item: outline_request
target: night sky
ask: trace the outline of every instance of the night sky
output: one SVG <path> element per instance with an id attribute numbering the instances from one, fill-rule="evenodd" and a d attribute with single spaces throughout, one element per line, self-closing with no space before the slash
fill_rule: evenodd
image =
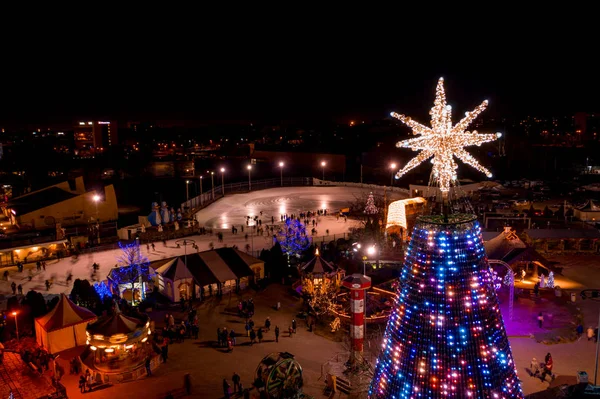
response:
<path id="1" fill-rule="evenodd" d="M 41 42 L 32 60 L 15 59 L 3 65 L 4 78 L 0 86 L 0 122 L 70 122 L 79 118 L 113 118 L 129 120 L 185 119 L 190 120 L 252 120 L 270 122 L 289 120 L 359 121 L 385 118 L 392 111 L 405 113 L 425 122 L 433 100 L 436 81 L 441 76 L 445 77 L 448 100 L 458 116 L 486 99 L 490 100 L 487 116 L 568 115 L 578 111 L 600 112 L 598 71 L 593 60 L 597 45 L 587 34 L 571 31 L 566 37 L 564 31 L 549 32 L 550 26 L 524 36 L 506 34 L 507 28 L 488 36 L 477 37 L 478 28 L 466 29 L 447 40 L 440 39 L 437 45 L 418 37 L 428 33 L 367 36 L 359 29 L 348 35 L 340 33 L 325 36 L 301 31 L 289 37 L 265 28 L 261 35 L 225 34 L 213 32 L 213 36 L 166 38 L 154 33 L 120 40 L 118 45 L 95 42 L 85 43 L 86 47 L 47 46 Z"/>

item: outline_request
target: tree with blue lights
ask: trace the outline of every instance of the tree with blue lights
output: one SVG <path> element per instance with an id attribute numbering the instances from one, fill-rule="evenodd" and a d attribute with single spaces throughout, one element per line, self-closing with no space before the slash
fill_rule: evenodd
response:
<path id="1" fill-rule="evenodd" d="M 305 227 L 299 220 L 295 219 L 287 218 L 285 222 L 277 233 L 276 235 L 276 239 L 280 246 L 283 253 L 287 255 L 288 263 L 288 268 L 290 265 L 290 257 L 299 256 L 310 246 L 310 241 L 306 233 Z"/>
<path id="2" fill-rule="evenodd" d="M 112 294 L 107 284 L 103 281 L 99 283 L 96 283 L 93 285 L 94 289 L 102 301 L 106 298 L 111 298 Z"/>
<path id="3" fill-rule="evenodd" d="M 135 282 L 140 282 L 142 301 L 144 297 L 143 283 L 148 281 L 151 279 L 149 266 L 150 262 L 141 252 L 138 240 L 134 240 L 134 242 L 130 244 L 121 244 L 119 241 L 119 246 L 122 251 L 121 255 L 117 258 L 118 268 L 111 270 L 111 275 L 117 284 L 131 284 L 132 293 L 133 293 Z"/>
<path id="4" fill-rule="evenodd" d="M 443 224 L 438 216 L 420 216 L 407 249 L 394 308 L 388 322 L 369 392 L 369 399 L 405 398 L 496 398 L 501 399 L 524 398 L 500 311 L 493 279 L 483 245 L 480 226 L 473 215 L 469 220 L 468 215 L 449 215 L 449 221 Z"/>

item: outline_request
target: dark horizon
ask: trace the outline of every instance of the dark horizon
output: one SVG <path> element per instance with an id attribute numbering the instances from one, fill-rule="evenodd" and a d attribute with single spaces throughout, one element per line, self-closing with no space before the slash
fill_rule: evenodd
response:
<path id="1" fill-rule="evenodd" d="M 323 41 L 313 48 L 300 48 L 288 53 L 280 49 L 229 48 L 203 49 L 201 55 L 191 57 L 176 53 L 156 59 L 124 59 L 116 63 L 100 58 L 97 62 L 75 63 L 57 63 L 6 65 L 4 82 L 0 88 L 0 124 L 68 124 L 79 119 L 103 119 L 122 120 L 251 121 L 270 120 L 356 122 L 385 119 L 393 111 L 406 114 L 423 123 L 428 123 L 428 112 L 433 103 L 438 77 L 445 77 L 448 103 L 452 105 L 455 120 L 487 98 L 491 102 L 482 117 L 564 116 L 579 112 L 600 112 L 600 102 L 596 94 L 600 88 L 592 60 L 581 56 L 592 52 L 584 39 L 574 40 L 567 49 L 555 49 L 551 38 L 532 44 L 525 38 L 517 38 L 519 45 L 508 43 L 504 37 L 497 43 L 476 37 L 475 43 L 467 42 L 464 49 L 457 44 L 439 53 L 412 54 L 413 49 L 428 50 L 432 45 L 428 43 L 390 43 L 389 47 L 356 48 L 346 52 L 344 43 L 331 47 Z"/>

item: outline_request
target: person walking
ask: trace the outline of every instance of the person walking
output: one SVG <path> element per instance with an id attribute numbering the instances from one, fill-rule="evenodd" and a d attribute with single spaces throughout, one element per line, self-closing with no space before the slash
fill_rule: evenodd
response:
<path id="1" fill-rule="evenodd" d="M 235 331 L 232 328 L 229 333 L 229 339 L 231 339 L 233 343 L 233 345 L 236 345 Z"/>
<path id="2" fill-rule="evenodd" d="M 590 325 L 587 330 L 587 335 L 588 341 L 592 340 L 594 336 L 594 330 Z"/>
<path id="3" fill-rule="evenodd" d="M 223 382 L 223 384 L 222 382 L 224 397 L 225 399 L 229 399 L 230 397 L 230 385 L 224 377 Z"/>
<path id="4" fill-rule="evenodd" d="M 151 356 L 149 355 L 147 355 L 145 361 L 145 367 L 147 374 L 148 378 L 149 377 L 152 375 L 151 368 Z"/>
<path id="5" fill-rule="evenodd" d="M 168 343 L 169 341 L 167 337 L 164 337 L 163 341 L 163 345 L 161 347 L 161 356 L 163 360 L 163 363 L 167 363 L 166 362 L 168 358 Z"/>
<path id="6" fill-rule="evenodd" d="M 85 393 L 86 391 L 86 377 L 82 374 L 81 376 L 80 374 L 79 383 L 80 393 Z"/>
<path id="7" fill-rule="evenodd" d="M 242 389 L 241 391 L 240 376 L 235 372 L 234 372 L 232 377 L 233 387 L 233 392 L 234 394 L 238 392 L 238 390 L 241 394 Z"/>
<path id="8" fill-rule="evenodd" d="M 538 323 L 539 328 L 542 328 L 544 319 L 542 312 L 539 312 L 539 313 L 537 317 Z"/>
<path id="9" fill-rule="evenodd" d="M 19 295 L 23 295 L 23 289 L 21 284 L 20 284 L 17 286 L 17 290 Z"/>
<path id="10" fill-rule="evenodd" d="M 263 335 L 263 333 L 262 328 L 259 328 L 257 332 L 257 336 L 259 343 L 262 343 Z"/>
<path id="11" fill-rule="evenodd" d="M 534 357 L 531 361 L 530 366 L 530 373 L 532 377 L 539 377 L 540 373 L 540 364 L 538 360 Z"/>
<path id="12" fill-rule="evenodd" d="M 293 332 L 296 333 L 297 325 L 295 318 L 294 320 L 293 318 L 292 323 Z"/>
<path id="13" fill-rule="evenodd" d="M 13 295 L 16 295 L 16 290 L 17 286 L 15 282 L 14 281 L 11 283 L 11 287 Z"/>
<path id="14" fill-rule="evenodd" d="M 553 361 L 552 357 L 550 353 L 547 353 L 545 360 L 544 369 L 540 377 L 543 383 L 545 380 L 546 375 L 550 375 L 551 376 L 551 380 L 554 380 L 555 376 L 552 372 L 553 366 Z"/>
<path id="15" fill-rule="evenodd" d="M 251 339 L 250 343 L 251 347 L 254 343 L 256 338 L 256 332 L 254 330 L 250 330 L 250 341 Z"/>
<path id="16" fill-rule="evenodd" d="M 276 326 L 274 331 L 275 333 L 275 338 L 277 343 L 278 343 L 279 333 L 280 335 L 280 330 L 278 326 Z"/>
<path id="17" fill-rule="evenodd" d="M 220 328 L 217 328 L 217 335 L 218 347 L 222 347 L 222 332 Z"/>
<path id="18" fill-rule="evenodd" d="M 271 322 L 269 317 L 267 317 L 267 319 L 265 321 L 265 328 L 267 332 L 270 331 Z"/>

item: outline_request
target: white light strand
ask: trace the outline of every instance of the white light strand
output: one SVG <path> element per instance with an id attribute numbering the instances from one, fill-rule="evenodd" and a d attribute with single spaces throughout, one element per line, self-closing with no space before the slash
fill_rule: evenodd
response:
<path id="1" fill-rule="evenodd" d="M 391 116 L 400 120 L 413 130 L 413 134 L 421 136 L 396 143 L 398 147 L 409 148 L 415 151 L 422 151 L 397 172 L 396 177 L 399 178 L 429 158 L 433 157 L 432 162 L 433 166 L 432 173 L 442 193 L 448 193 L 451 185 L 456 178 L 457 165 L 453 158 L 454 156 L 489 177 L 493 176 L 491 172 L 480 164 L 472 155 L 465 151 L 463 147 L 478 145 L 496 140 L 501 134 L 480 134 L 475 130 L 470 132 L 465 129 L 476 119 L 478 115 L 486 109 L 488 101 L 484 101 L 471 112 L 467 112 L 465 117 L 452 127 L 451 114 L 452 110 L 450 106 L 446 104 L 446 98 L 443 83 L 443 78 L 440 78 L 436 90 L 436 98 L 430 111 L 431 119 L 431 128 L 423 125 L 404 115 L 392 112 Z"/>

